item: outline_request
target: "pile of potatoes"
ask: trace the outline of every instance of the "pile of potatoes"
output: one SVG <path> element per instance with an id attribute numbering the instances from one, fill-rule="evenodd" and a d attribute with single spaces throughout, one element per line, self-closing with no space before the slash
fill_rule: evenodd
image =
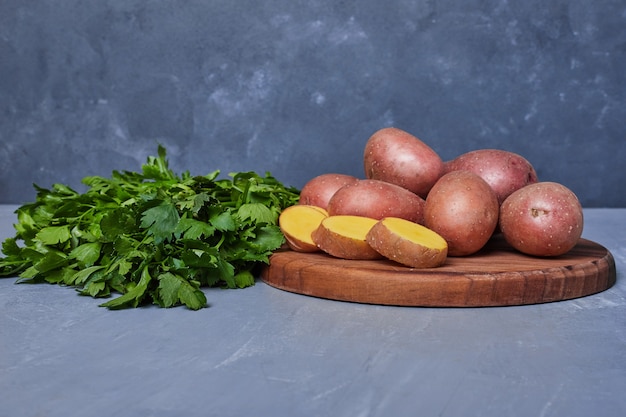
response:
<path id="1" fill-rule="evenodd" d="M 583 210 L 576 195 L 564 185 L 553 182 L 540 182 L 532 164 L 519 154 L 497 149 L 479 149 L 464 154 L 446 162 L 428 145 L 410 133 L 394 127 L 388 127 L 375 132 L 366 143 L 363 157 L 365 178 L 335 173 L 322 174 L 308 181 L 301 190 L 299 204 L 284 210 L 279 219 L 279 224 L 291 249 L 304 252 L 323 251 L 337 257 L 349 259 L 366 259 L 387 258 L 412 267 L 433 267 L 443 265 L 447 256 L 468 256 L 480 251 L 497 232 L 514 248 L 525 254 L 543 257 L 564 255 L 575 246 L 582 234 L 583 224 Z"/>

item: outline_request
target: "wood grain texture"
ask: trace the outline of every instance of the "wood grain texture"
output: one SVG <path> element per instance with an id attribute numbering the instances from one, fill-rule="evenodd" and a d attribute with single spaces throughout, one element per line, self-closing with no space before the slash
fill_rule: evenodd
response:
<path id="1" fill-rule="evenodd" d="M 533 304 L 558 301 L 590 295 L 610 288 L 616 281 L 616 271 L 614 257 L 606 248 L 590 240 L 582 239 L 568 254 L 553 258 L 541 258 L 524 255 L 511 248 L 503 239 L 495 237 L 479 253 L 466 257 L 449 257 L 444 266 L 430 269 L 412 269 L 387 260 L 365 261 L 345 260 L 332 257 L 323 253 L 300 253 L 288 250 L 276 252 L 271 258 L 269 266 L 262 271 L 261 278 L 267 284 L 286 291 L 329 299 L 363 303 L 405 306 L 457 307 L 502 306 Z"/>

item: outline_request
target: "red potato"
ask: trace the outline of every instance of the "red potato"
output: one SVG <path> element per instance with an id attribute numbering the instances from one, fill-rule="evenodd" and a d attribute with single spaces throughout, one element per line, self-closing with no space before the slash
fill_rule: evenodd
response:
<path id="1" fill-rule="evenodd" d="M 351 175 L 335 173 L 328 173 L 326 174 L 322 174 L 311 179 L 303 186 L 300 193 L 299 204 L 317 206 L 326 209 L 331 198 L 337 190 L 345 185 L 355 183 L 359 179 Z"/>
<path id="2" fill-rule="evenodd" d="M 421 140 L 409 133 L 397 128 L 389 127 L 378 130 L 370 137 L 365 146 L 364 155 L 364 166 L 366 178 L 384 181 L 400 186 L 424 198 L 437 180 L 443 174 L 443 162 L 441 158 L 434 150 Z"/>
<path id="3" fill-rule="evenodd" d="M 426 199 L 424 209 L 424 225 L 440 235 L 448 242 L 448 256 L 464 256 L 472 254 L 480 250 L 492 236 L 498 223 L 499 206 L 495 192 L 481 177 L 469 171 L 453 171 L 442 176 L 433 187 Z"/>
<path id="4" fill-rule="evenodd" d="M 408 190 L 393 184 L 378 180 L 364 179 L 340 188 L 333 196 L 329 202 L 328 207 L 329 216 L 342 215 L 349 215 L 367 217 L 379 220 L 385 217 L 398 217 L 418 223 L 423 223 L 424 199 Z"/>
<path id="5" fill-rule="evenodd" d="M 444 162 L 444 172 L 449 172 L 459 170 L 468 170 L 478 175 L 486 181 L 492 188 L 495 192 L 500 204 L 513 192 L 529 184 L 538 182 L 536 171 L 529 161 L 520 155 L 512 152 L 496 149 L 480 149 L 465 153 L 450 161 Z"/>
<path id="6" fill-rule="evenodd" d="M 525 254 L 546 257 L 563 255 L 573 248 L 579 240 L 582 234 L 584 222 L 582 207 L 576 195 L 569 189 L 561 184 L 553 182 L 539 182 L 519 189 L 510 195 L 503 203 L 500 209 L 500 229 L 506 241 L 516 249 Z"/>

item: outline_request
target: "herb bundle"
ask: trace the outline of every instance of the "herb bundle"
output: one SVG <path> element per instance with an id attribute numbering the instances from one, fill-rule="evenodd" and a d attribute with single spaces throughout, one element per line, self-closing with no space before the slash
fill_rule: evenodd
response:
<path id="1" fill-rule="evenodd" d="M 219 179 L 219 170 L 204 176 L 191 176 L 188 171 L 178 176 L 168 166 L 165 147 L 158 146 L 158 157 L 149 156 L 141 172 L 113 171 L 111 178 L 93 176 L 82 179 L 88 190 L 81 194 L 62 184 L 54 184 L 49 190 L 34 185 L 37 192 L 36 201 L 17 208 L 16 234 L 1 243 L 4 256 L 0 258 L 0 276 L 19 276 L 17 282 L 44 282 L 75 287 L 80 294 L 98 298 L 121 294 L 100 305 L 112 309 L 130 308 L 152 303 L 162 307 L 184 305 L 193 310 L 205 308 L 207 300 L 201 287 L 243 288 L 253 285 L 257 268 L 269 262 L 269 256 L 285 242 L 277 222 L 280 211 L 298 201 L 299 192 L 296 188 L 284 186 L 268 173 L 263 177 L 253 172 L 232 173 L 228 179 Z"/>

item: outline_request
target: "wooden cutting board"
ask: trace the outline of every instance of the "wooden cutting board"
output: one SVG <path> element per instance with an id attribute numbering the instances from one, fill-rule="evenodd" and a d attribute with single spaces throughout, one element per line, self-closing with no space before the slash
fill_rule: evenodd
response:
<path id="1" fill-rule="evenodd" d="M 610 288 L 616 282 L 616 271 L 614 258 L 606 248 L 590 240 L 582 239 L 568 254 L 553 258 L 541 258 L 524 255 L 513 249 L 502 238 L 494 237 L 480 253 L 465 257 L 448 257 L 446 264 L 438 268 L 420 269 L 409 268 L 387 260 L 365 261 L 346 260 L 335 258 L 323 253 L 300 253 L 290 250 L 278 251 L 271 256 L 269 266 L 262 271 L 261 278 L 265 283 L 280 289 L 301 294 L 336 300 L 374 304 L 406 306 L 455 307 L 501 306 L 533 304 L 558 301 L 590 295 Z"/>

